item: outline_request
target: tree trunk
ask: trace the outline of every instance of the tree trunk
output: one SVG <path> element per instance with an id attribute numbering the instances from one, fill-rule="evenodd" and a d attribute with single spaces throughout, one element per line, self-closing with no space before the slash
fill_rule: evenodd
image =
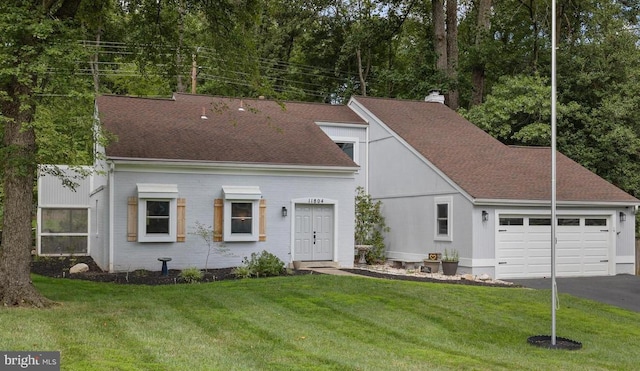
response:
<path id="1" fill-rule="evenodd" d="M 32 103 L 25 111 L 24 106 L 20 104 L 20 99 L 25 96 L 31 96 L 32 92 L 28 87 L 14 80 L 7 92 L 9 97 L 0 104 L 3 114 L 7 119 L 4 123 L 4 131 L 3 146 L 6 152 L 4 160 L 5 166 L 3 177 L 4 187 L 4 208 L 3 233 L 0 248 L 0 303 L 5 306 L 25 306 L 46 307 L 53 303 L 45 298 L 35 289 L 30 278 L 30 270 L 32 239 L 31 229 L 33 202 L 33 194 L 36 172 L 36 164 L 35 157 L 36 151 L 35 130 L 31 125 L 35 112 L 35 107 Z"/>
<path id="2" fill-rule="evenodd" d="M 358 47 L 356 50 L 356 54 L 358 67 L 358 71 L 359 79 L 361 87 L 361 92 L 362 96 L 367 96 L 367 90 L 365 72 L 362 63 L 361 49 Z"/>
<path id="3" fill-rule="evenodd" d="M 178 2 L 178 26 L 177 24 L 178 32 L 178 45 L 176 53 L 176 64 L 177 86 L 177 90 L 180 94 L 184 92 L 184 86 L 182 76 L 182 54 L 183 44 L 184 24 L 184 20 L 185 10 L 183 0 Z"/>
<path id="4" fill-rule="evenodd" d="M 475 47 L 478 51 L 482 46 L 483 42 L 487 37 L 491 27 L 490 18 L 490 11 L 492 4 L 492 0 L 479 0 L 477 10 L 478 14 L 475 39 Z M 481 58 L 475 62 L 472 68 L 472 89 L 471 106 L 477 105 L 482 103 L 484 95 L 485 77 L 485 72 L 486 64 L 484 58 Z"/>
<path id="5" fill-rule="evenodd" d="M 457 0 L 447 0 L 446 23 L 446 36 L 447 58 L 447 75 L 449 78 L 449 83 L 450 85 L 447 96 L 447 100 L 448 106 L 452 109 L 457 110 L 459 106 L 458 75 L 458 36 L 457 13 L 458 4 Z"/>
<path id="6" fill-rule="evenodd" d="M 99 25 L 96 35 L 96 42 L 95 47 L 96 51 L 91 58 L 91 62 L 90 63 L 93 80 L 94 86 L 94 91 L 97 95 L 99 92 L 100 83 L 99 72 L 99 52 L 101 40 L 102 29 Z"/>
<path id="7" fill-rule="evenodd" d="M 434 46 L 437 57 L 436 66 L 437 70 L 445 74 L 447 70 L 447 56 L 446 35 L 445 31 L 444 0 L 432 0 L 432 13 L 434 33 Z"/>

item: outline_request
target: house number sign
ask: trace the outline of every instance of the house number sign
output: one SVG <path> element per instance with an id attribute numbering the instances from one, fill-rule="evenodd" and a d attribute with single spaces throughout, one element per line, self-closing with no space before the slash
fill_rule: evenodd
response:
<path id="1" fill-rule="evenodd" d="M 309 198 L 308 201 L 308 203 L 313 204 L 322 204 L 324 203 L 324 199 L 322 198 Z"/>

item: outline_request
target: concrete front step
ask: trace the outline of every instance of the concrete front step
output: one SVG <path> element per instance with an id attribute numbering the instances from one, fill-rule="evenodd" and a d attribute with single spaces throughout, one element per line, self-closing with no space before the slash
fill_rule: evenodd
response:
<path id="1" fill-rule="evenodd" d="M 299 265 L 297 269 L 302 269 L 323 268 L 339 268 L 339 264 L 337 262 L 331 261 L 298 261 L 300 262 L 295 262 L 295 265 Z M 291 265 L 292 269 L 294 267 L 294 263 L 292 263 Z"/>

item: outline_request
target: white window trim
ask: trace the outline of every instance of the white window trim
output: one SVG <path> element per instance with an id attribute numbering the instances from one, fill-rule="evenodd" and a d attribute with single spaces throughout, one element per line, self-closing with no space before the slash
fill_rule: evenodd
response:
<path id="1" fill-rule="evenodd" d="M 178 192 L 177 185 L 173 184 L 137 184 L 139 204 L 138 205 L 138 242 L 177 242 L 177 200 Z M 170 203 L 169 216 L 169 233 L 155 233 L 149 234 L 146 232 L 147 206 L 147 201 L 167 201 Z"/>
<path id="2" fill-rule="evenodd" d="M 453 206 L 452 208 L 453 201 L 453 197 L 438 197 L 434 199 L 434 240 L 439 241 L 452 241 L 453 211 Z M 445 235 L 439 234 L 438 227 L 438 206 L 438 205 L 447 204 L 447 234 Z"/>
<path id="3" fill-rule="evenodd" d="M 90 255 L 91 252 L 90 247 L 90 238 L 89 238 L 91 226 L 91 209 L 86 206 L 53 205 L 43 206 L 38 208 L 37 213 L 38 227 L 37 225 L 36 232 L 35 241 L 38 254 L 43 256 L 72 255 Z M 42 229 L 44 225 L 43 216 L 42 214 L 44 209 L 78 209 L 87 210 L 87 232 L 80 233 L 54 232 L 43 232 Z M 42 243 L 41 238 L 44 236 L 78 236 L 87 238 L 87 251 L 84 253 L 64 253 L 60 254 L 54 253 L 42 253 Z"/>
<path id="4" fill-rule="evenodd" d="M 357 137 L 350 137 L 334 136 L 330 136 L 330 140 L 331 138 L 334 143 L 353 143 L 354 147 L 353 157 L 354 155 L 353 161 L 358 165 L 360 165 L 359 156 L 359 138 Z"/>
<path id="5" fill-rule="evenodd" d="M 256 186 L 223 186 L 224 201 L 223 222 L 223 240 L 226 242 L 250 242 L 259 241 L 259 201 L 262 197 L 260 188 Z M 252 233 L 231 233 L 231 217 L 232 203 L 252 203 Z"/>

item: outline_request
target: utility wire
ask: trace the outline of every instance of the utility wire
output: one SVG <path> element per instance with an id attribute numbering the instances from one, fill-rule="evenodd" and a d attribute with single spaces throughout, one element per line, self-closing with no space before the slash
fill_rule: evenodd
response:
<path id="1" fill-rule="evenodd" d="M 195 49 L 189 48 L 182 48 L 187 56 L 190 49 L 196 51 L 199 70 L 198 79 L 207 82 L 221 82 L 227 84 L 246 87 L 255 87 L 248 81 L 257 77 L 271 82 L 273 88 L 280 92 L 300 94 L 317 97 L 324 97 L 329 93 L 322 93 L 321 90 L 332 90 L 328 87 L 342 85 L 353 76 L 345 71 L 333 71 L 323 67 L 280 61 L 258 57 L 254 58 L 261 75 L 255 76 L 248 72 L 243 72 L 241 60 L 247 56 L 237 53 L 225 52 L 232 57 L 231 59 L 220 57 L 214 48 L 200 47 Z M 109 56 L 114 61 L 85 61 L 77 62 L 78 67 L 74 73 L 83 76 L 93 76 L 95 72 L 93 66 L 100 66 L 97 70 L 98 76 L 105 77 L 125 77 L 138 78 L 146 76 L 137 70 L 127 69 L 128 66 L 136 65 L 137 61 L 131 57 L 143 54 L 151 48 L 156 52 L 165 51 L 162 55 L 170 58 L 175 57 L 178 48 L 170 45 L 154 44 L 141 44 L 135 45 L 119 42 L 84 40 L 79 40 L 81 44 L 88 49 L 95 49 L 95 54 Z M 174 64 L 158 63 L 153 63 L 148 66 L 159 71 L 165 71 L 170 68 L 175 68 Z M 185 78 L 190 74 L 191 65 L 186 58 L 183 68 Z M 48 68 L 47 74 L 61 74 L 62 70 L 54 68 Z M 292 79 L 292 76 L 313 78 L 312 81 Z M 329 86 L 319 83 L 321 79 L 327 81 Z M 177 75 L 163 76 L 167 78 L 177 78 Z M 157 72 L 158 76 L 164 75 Z"/>

